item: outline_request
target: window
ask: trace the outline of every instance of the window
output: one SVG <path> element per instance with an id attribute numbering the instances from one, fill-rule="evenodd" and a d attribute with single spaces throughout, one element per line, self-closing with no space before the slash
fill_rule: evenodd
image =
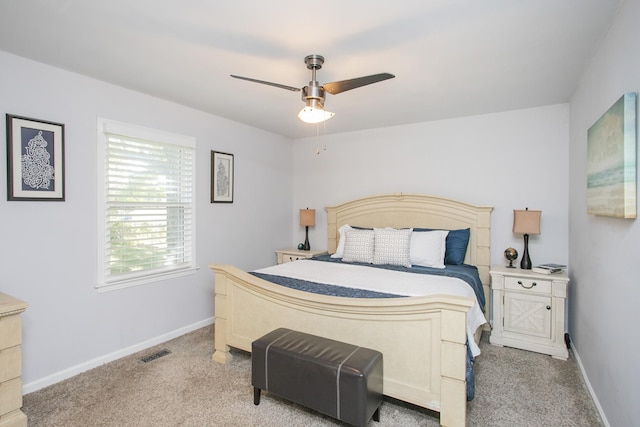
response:
<path id="1" fill-rule="evenodd" d="M 101 291 L 133 286 L 193 272 L 195 267 L 195 138 L 188 137 L 103 119 L 98 119 L 98 276 L 97 290 Z"/>

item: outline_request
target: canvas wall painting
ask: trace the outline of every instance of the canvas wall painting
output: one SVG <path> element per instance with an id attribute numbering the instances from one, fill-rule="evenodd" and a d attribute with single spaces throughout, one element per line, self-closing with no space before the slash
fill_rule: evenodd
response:
<path id="1" fill-rule="evenodd" d="M 587 213 L 589 214 L 622 218 L 636 218 L 636 120 L 637 93 L 626 93 L 616 103 L 600 117 L 588 131 L 587 201 Z"/>

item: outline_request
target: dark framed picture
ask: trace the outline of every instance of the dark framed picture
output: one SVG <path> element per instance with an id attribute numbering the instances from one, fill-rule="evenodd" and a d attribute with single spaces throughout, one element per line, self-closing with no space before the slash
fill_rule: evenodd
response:
<path id="1" fill-rule="evenodd" d="M 7 114 L 6 119 L 7 151 L 7 177 L 8 191 L 7 196 L 9 201 L 65 201 L 64 130 L 64 124 L 50 122 Z"/>
<path id="2" fill-rule="evenodd" d="M 234 158 L 233 154 L 213 151 L 211 153 L 211 203 L 233 203 L 234 177 Z"/>

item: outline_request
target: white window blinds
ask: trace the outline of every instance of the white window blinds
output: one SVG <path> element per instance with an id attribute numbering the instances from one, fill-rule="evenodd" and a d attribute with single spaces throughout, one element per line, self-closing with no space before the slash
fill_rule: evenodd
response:
<path id="1" fill-rule="evenodd" d="M 99 138 L 102 142 L 102 181 L 99 190 L 99 215 L 101 212 L 101 239 L 100 270 L 98 288 L 118 288 L 155 281 L 161 278 L 189 272 L 195 268 L 195 166 L 194 162 L 195 141 L 188 138 L 104 120 L 99 125 Z"/>

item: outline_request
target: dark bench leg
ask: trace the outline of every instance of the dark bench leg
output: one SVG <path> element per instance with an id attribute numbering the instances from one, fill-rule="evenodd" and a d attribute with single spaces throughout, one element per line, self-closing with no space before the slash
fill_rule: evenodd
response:
<path id="1" fill-rule="evenodd" d="M 261 390 L 260 388 L 254 387 L 254 405 L 259 405 L 260 402 Z"/>
<path id="2" fill-rule="evenodd" d="M 372 418 L 375 422 L 379 422 L 380 420 L 380 407 L 378 407 L 374 413 L 372 417 Z"/>

